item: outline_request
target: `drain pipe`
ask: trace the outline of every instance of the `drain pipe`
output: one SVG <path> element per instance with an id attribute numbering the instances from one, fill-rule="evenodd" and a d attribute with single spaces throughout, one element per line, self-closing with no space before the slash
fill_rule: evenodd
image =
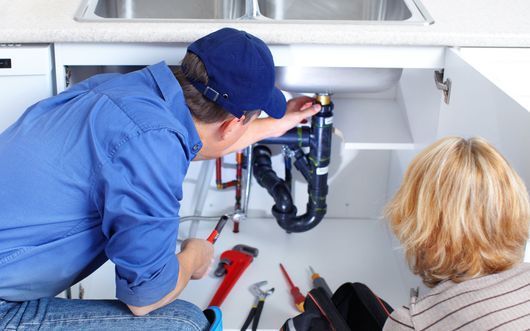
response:
<path id="1" fill-rule="evenodd" d="M 310 129 L 310 128 L 305 126 L 303 127 L 299 127 L 292 129 L 288 131 L 283 135 L 279 137 L 274 137 L 265 139 L 260 141 L 261 144 L 279 144 L 288 146 L 293 147 L 309 147 Z"/>
<path id="2" fill-rule="evenodd" d="M 273 197 L 275 204 L 272 208 L 274 217 L 277 213 L 284 215 L 288 215 L 292 217 L 296 216 L 297 209 L 293 202 L 289 186 L 284 180 L 277 176 L 276 172 L 272 169 L 271 152 L 269 148 L 263 145 L 254 146 L 252 157 L 253 169 L 253 173 L 259 185 L 267 189 L 268 193 Z"/>
<path id="3" fill-rule="evenodd" d="M 270 18 L 268 18 L 262 15 L 260 11 L 258 0 L 246 0 L 245 3 L 245 14 L 241 17 L 237 19 L 240 20 L 270 20 Z"/>
<path id="4" fill-rule="evenodd" d="M 293 152 L 295 167 L 301 172 L 308 183 L 308 192 L 309 198 L 306 208 L 306 213 L 296 217 L 297 209 L 293 202 L 291 193 L 288 184 L 276 175 L 272 167 L 270 150 L 264 146 L 258 146 L 254 148 L 253 157 L 253 171 L 258 183 L 265 188 L 274 199 L 275 204 L 272 208 L 272 213 L 280 226 L 288 232 L 302 232 L 310 230 L 320 223 L 326 213 L 326 198 L 328 191 L 327 181 L 328 177 L 328 168 L 330 160 L 333 124 L 333 105 L 329 94 L 317 94 L 316 100 L 322 107 L 321 111 L 312 117 L 310 131 L 299 139 L 291 139 L 289 147 Z M 286 140 L 284 136 L 277 139 L 272 138 L 265 141 L 268 143 L 284 144 Z M 301 148 L 302 142 L 308 139 L 309 153 L 305 154 Z M 293 136 L 291 131 L 287 134 Z"/>

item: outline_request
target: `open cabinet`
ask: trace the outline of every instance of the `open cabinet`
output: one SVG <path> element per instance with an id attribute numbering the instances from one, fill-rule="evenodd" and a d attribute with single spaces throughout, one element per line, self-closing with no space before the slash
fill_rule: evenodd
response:
<path id="1" fill-rule="evenodd" d="M 261 330 L 277 330 L 287 318 L 297 314 L 278 266 L 280 262 L 284 263 L 295 282 L 305 294 L 310 287 L 309 264 L 326 279 L 334 291 L 343 282 L 364 282 L 394 307 L 408 302 L 410 288 L 423 287 L 419 279 L 410 273 L 398 243 L 390 232 L 382 214 L 384 205 L 397 189 L 407 165 L 417 152 L 440 137 L 454 135 L 469 137 L 479 135 L 491 141 L 506 157 L 526 182 L 530 184 L 530 157 L 526 151 L 526 143 L 530 137 L 530 115 L 520 97 L 514 98 L 506 88 L 499 87 L 474 59 L 481 54 L 479 49 L 469 53 L 464 49 L 449 48 L 356 46 L 336 47 L 322 45 L 306 46 L 271 46 L 278 65 L 388 68 L 404 68 L 399 82 L 385 91 L 374 93 L 334 94 L 336 134 L 333 145 L 329 177 L 328 214 L 316 228 L 305 233 L 286 234 L 269 214 L 274 201 L 254 180 L 251 191 L 249 216 L 241 225 L 240 234 L 232 233 L 228 224 L 216 245 L 216 255 L 240 243 L 256 247 L 260 252 L 221 307 L 224 314 L 225 330 L 239 330 L 254 300 L 248 288 L 252 284 L 266 279 L 276 290 L 267 300 L 260 323 Z M 57 90 L 63 90 L 66 82 L 72 83 L 98 72 L 127 72 L 165 59 L 169 65 L 176 65 L 185 52 L 185 45 L 175 44 L 72 45 L 59 43 L 56 47 Z M 85 298 L 114 298 L 113 264 L 108 263 L 82 282 Z M 233 206 L 233 191 L 217 191 L 213 180 L 209 180 L 208 197 L 201 212 L 206 217 L 232 211 Z M 181 296 L 205 309 L 220 281 L 210 275 L 203 280 L 190 283 Z M 199 182 L 201 162 L 193 162 L 183 187 L 185 194 L 181 209 L 181 216 L 194 214 L 195 194 Z M 302 213 L 307 200 L 306 185 L 299 174 L 294 177 L 293 196 Z M 434 82 L 434 71 L 444 69 L 443 80 L 451 80 L 449 103 L 445 102 Z M 200 222 L 198 237 L 206 237 L 214 226 L 210 222 Z M 273 165 L 282 176 L 282 157 L 277 147 L 274 151 Z M 183 223 L 180 229 L 181 236 L 185 238 L 190 223 Z M 233 169 L 227 169 L 226 176 L 233 175 Z M 76 296 L 78 285 L 72 288 Z M 228 156 L 227 163 L 234 162 Z"/>

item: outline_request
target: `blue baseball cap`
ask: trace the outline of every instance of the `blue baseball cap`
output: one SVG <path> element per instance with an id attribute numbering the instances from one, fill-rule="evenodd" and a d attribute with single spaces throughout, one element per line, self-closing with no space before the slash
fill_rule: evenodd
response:
<path id="1" fill-rule="evenodd" d="M 280 90 L 275 87 L 275 73 L 273 57 L 267 45 L 260 39 L 243 31 L 230 28 L 224 28 L 203 37 L 189 45 L 187 50 L 199 57 L 204 64 L 208 77 L 208 85 L 189 79 L 192 85 L 206 97 L 240 119 L 245 111 L 262 110 L 274 118 L 280 118 L 284 116 L 286 109 L 286 99 Z"/>

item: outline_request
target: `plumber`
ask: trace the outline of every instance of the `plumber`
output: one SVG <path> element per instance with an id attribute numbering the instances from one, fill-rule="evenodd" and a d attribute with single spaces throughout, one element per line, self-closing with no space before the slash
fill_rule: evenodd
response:
<path id="1" fill-rule="evenodd" d="M 213 246 L 205 240 L 189 239 L 184 242 L 179 253 L 175 254 L 182 186 L 190 161 L 215 158 L 240 149 L 267 137 L 279 136 L 321 109 L 308 98 L 296 98 L 287 102 L 281 92 L 274 87 L 274 63 L 270 51 L 260 39 L 242 31 L 226 28 L 203 37 L 191 44 L 181 66 L 173 71 L 162 62 L 128 74 L 103 74 L 94 76 L 30 107 L 15 123 L 0 135 L 0 329 L 168 329 L 205 330 L 209 324 L 200 310 L 190 303 L 176 299 L 190 280 L 202 278 L 206 273 L 213 257 Z M 98 269 L 108 258 L 115 264 L 116 300 L 66 300 L 53 297 Z M 257 118 L 261 110 L 269 115 L 265 118 Z"/>

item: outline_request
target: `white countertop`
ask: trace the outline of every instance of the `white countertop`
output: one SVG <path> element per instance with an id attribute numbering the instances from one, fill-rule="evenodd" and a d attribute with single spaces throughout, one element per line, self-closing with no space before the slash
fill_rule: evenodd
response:
<path id="1" fill-rule="evenodd" d="M 391 25 L 347 24 L 321 24 L 314 23 L 298 24 L 290 23 L 208 22 L 156 23 L 150 22 L 123 23 L 77 22 L 73 18 L 82 0 L 0 0 L 0 43 L 41 43 L 64 42 L 182 42 L 187 43 L 222 27 L 229 26 L 245 30 L 260 37 L 269 44 L 346 44 L 369 45 L 422 45 L 500 47 L 530 47 L 530 0 L 422 0 L 423 4 L 436 22 L 431 26 L 416 25 L 401 26 Z"/>

